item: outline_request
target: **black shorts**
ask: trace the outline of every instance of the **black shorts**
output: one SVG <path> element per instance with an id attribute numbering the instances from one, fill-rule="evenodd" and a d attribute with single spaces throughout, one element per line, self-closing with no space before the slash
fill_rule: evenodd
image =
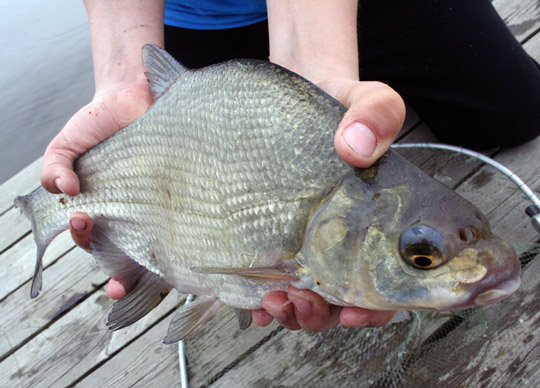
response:
<path id="1" fill-rule="evenodd" d="M 359 29 L 360 79 L 382 81 L 394 88 L 428 125 L 440 141 L 481 149 L 513 146 L 529 141 L 540 134 L 540 69 L 537 63 L 525 52 L 501 19 L 488 0 L 361 0 L 358 13 Z M 267 22 L 239 28 L 214 31 L 192 30 L 165 26 L 165 48 L 188 67 L 200 67 L 234 58 L 269 59 Z"/>

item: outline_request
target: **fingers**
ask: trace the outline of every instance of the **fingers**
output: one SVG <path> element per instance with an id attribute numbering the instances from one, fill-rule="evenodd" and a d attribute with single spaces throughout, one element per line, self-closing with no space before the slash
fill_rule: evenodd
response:
<path id="1" fill-rule="evenodd" d="M 287 292 L 280 291 L 271 293 L 266 296 L 263 301 L 263 310 L 255 310 L 252 315 L 255 323 L 260 326 L 266 326 L 275 318 L 282 326 L 292 330 L 296 330 L 301 328 L 312 331 L 322 331 L 335 326 L 339 323 L 339 317 L 340 307 L 328 304 L 324 299 L 317 294 L 309 290 L 301 290 L 290 286 Z"/>
<path id="2" fill-rule="evenodd" d="M 127 291 L 123 284 L 121 283 L 117 280 L 113 278 L 109 280 L 109 281 L 106 288 L 106 292 L 109 297 L 116 300 L 122 298 L 126 295 Z"/>
<path id="3" fill-rule="evenodd" d="M 290 287 L 288 291 L 288 299 L 292 302 L 298 324 L 303 328 L 310 331 L 323 331 L 335 326 L 339 323 L 339 317 L 340 307 L 332 305 L 327 302 L 319 295 L 309 290 L 303 290 Z"/>
<path id="4" fill-rule="evenodd" d="M 81 212 L 76 212 L 71 215 L 69 224 L 71 235 L 75 243 L 80 247 L 90 252 L 90 236 L 93 226 L 93 222 L 90 216 Z M 120 299 L 125 296 L 127 291 L 124 285 L 114 278 L 109 280 L 106 290 L 108 296 L 112 299 Z"/>
<path id="5" fill-rule="evenodd" d="M 365 309 L 357 307 L 345 307 L 341 312 L 340 317 L 340 321 L 344 326 L 351 327 L 378 327 L 386 325 L 396 313 L 396 311 L 377 311 Z"/>
<path id="6" fill-rule="evenodd" d="M 335 135 L 335 146 L 338 153 L 347 163 L 357 167 L 368 167 L 386 152 L 400 130 L 405 118 L 405 105 L 400 96 L 388 86 L 379 82 L 362 82 L 343 80 L 332 84 L 333 89 L 331 93 L 349 108 L 342 121 Z"/>
<path id="7" fill-rule="evenodd" d="M 270 324 L 274 319 L 274 317 L 268 313 L 263 309 L 252 310 L 252 319 L 255 324 L 259 326 L 264 327 Z"/>
<path id="8" fill-rule="evenodd" d="M 110 124 L 104 114 L 102 115 L 103 108 L 99 109 L 96 105 L 92 103 L 83 108 L 72 117 L 61 131 L 51 142 L 48 146 L 44 155 L 41 182 L 44 188 L 49 191 L 54 193 L 58 193 L 62 192 L 71 196 L 77 195 L 79 191 L 79 182 L 77 177 L 73 170 L 73 164 L 76 159 L 86 151 L 94 146 L 118 129 L 115 125 L 110 129 Z"/>
<path id="9" fill-rule="evenodd" d="M 286 292 L 280 291 L 269 293 L 263 300 L 263 307 L 266 312 L 280 323 L 284 327 L 291 330 L 297 330 L 301 328 L 296 319 L 294 307 L 289 300 Z"/>
<path id="10" fill-rule="evenodd" d="M 80 212 L 76 212 L 71 215 L 69 225 L 70 230 L 72 238 L 77 245 L 82 248 L 88 251 L 90 250 L 89 238 L 93 225 L 92 218 L 85 213 Z"/>
<path id="11" fill-rule="evenodd" d="M 289 285 L 288 292 L 280 291 L 270 293 L 263 299 L 263 309 L 254 310 L 252 316 L 254 323 L 260 326 L 266 326 L 276 319 L 280 325 L 291 330 L 305 329 L 311 331 L 323 331 L 333 327 L 340 323 L 348 327 L 377 327 L 386 325 L 396 313 L 396 311 L 377 311 L 356 307 L 341 307 L 329 304 L 320 296 L 312 291 L 298 289 Z"/>

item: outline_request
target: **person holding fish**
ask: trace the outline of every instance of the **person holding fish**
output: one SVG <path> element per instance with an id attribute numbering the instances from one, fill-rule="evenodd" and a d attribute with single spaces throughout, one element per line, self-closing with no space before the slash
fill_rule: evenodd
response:
<path id="1" fill-rule="evenodd" d="M 267 59 L 306 77 L 349 108 L 335 134 L 335 148 L 345 162 L 357 167 L 368 167 L 387 151 L 400 129 L 405 117 L 404 97 L 442 141 L 482 148 L 517 145 L 538 136 L 539 110 L 530 108 L 540 106 L 540 72 L 536 64 L 521 49 L 487 0 L 475 2 L 475 6 L 454 1 L 339 1 L 325 0 L 266 1 L 212 1 L 86 0 L 92 43 L 96 91 L 93 100 L 72 117 L 46 150 L 41 182 L 48 191 L 73 196 L 79 193 L 79 181 L 73 170 L 73 162 L 88 150 L 144 114 L 152 102 L 152 96 L 140 58 L 141 46 L 150 43 L 165 48 L 187 66 L 200 67 L 237 57 Z M 253 311 L 253 321 L 260 325 L 267 325 L 274 319 L 289 329 L 325 330 L 338 324 L 355 327 L 384 325 L 393 317 L 395 311 L 376 311 L 355 307 L 341 307 L 330 304 L 315 292 L 290 287 L 288 291 L 272 292 L 263 300 L 263 309 Z M 71 216 L 70 229 L 76 243 L 88 249 L 93 220 L 85 214 L 77 213 Z M 113 300 L 123 297 L 126 291 L 121 283 L 112 278 L 106 290 Z M 510 122 L 516 125 L 508 130 Z"/>

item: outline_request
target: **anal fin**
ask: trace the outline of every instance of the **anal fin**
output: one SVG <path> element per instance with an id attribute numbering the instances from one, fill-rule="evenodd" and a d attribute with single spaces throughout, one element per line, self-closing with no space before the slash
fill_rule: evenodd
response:
<path id="1" fill-rule="evenodd" d="M 201 296 L 192 301 L 194 302 L 184 304 L 175 314 L 169 326 L 167 336 L 164 340 L 164 344 L 170 344 L 182 340 L 191 334 L 223 304 L 218 298 L 211 296 Z"/>
<path id="2" fill-rule="evenodd" d="M 110 240 L 109 233 L 106 225 L 101 224 L 96 220 L 90 240 L 90 246 L 94 257 L 104 272 L 109 276 L 119 281 L 127 289 L 127 294 L 115 303 L 108 317 L 107 325 L 110 330 L 117 330 L 125 327 L 137 321 L 157 306 L 165 297 L 171 289 L 162 277 L 150 271 L 131 258 Z"/>
<path id="3" fill-rule="evenodd" d="M 129 290 L 126 296 L 116 302 L 109 314 L 107 324 L 110 330 L 117 330 L 130 325 L 144 316 L 158 305 L 167 295 L 171 289 L 161 277 L 148 271 L 146 271 L 139 279 L 132 289 Z"/>
<path id="4" fill-rule="evenodd" d="M 252 310 L 246 309 L 244 309 L 234 308 L 234 311 L 237 317 L 239 322 L 239 326 L 241 330 L 246 330 L 251 325 L 252 321 Z"/>

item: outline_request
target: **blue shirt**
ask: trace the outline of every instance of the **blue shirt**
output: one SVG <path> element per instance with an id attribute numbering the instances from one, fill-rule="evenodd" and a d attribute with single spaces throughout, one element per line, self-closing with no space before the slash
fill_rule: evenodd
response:
<path id="1" fill-rule="evenodd" d="M 267 19 L 266 0 L 165 0 L 165 24 L 178 27 L 203 30 L 214 30 L 240 27 L 260 22 Z"/>

